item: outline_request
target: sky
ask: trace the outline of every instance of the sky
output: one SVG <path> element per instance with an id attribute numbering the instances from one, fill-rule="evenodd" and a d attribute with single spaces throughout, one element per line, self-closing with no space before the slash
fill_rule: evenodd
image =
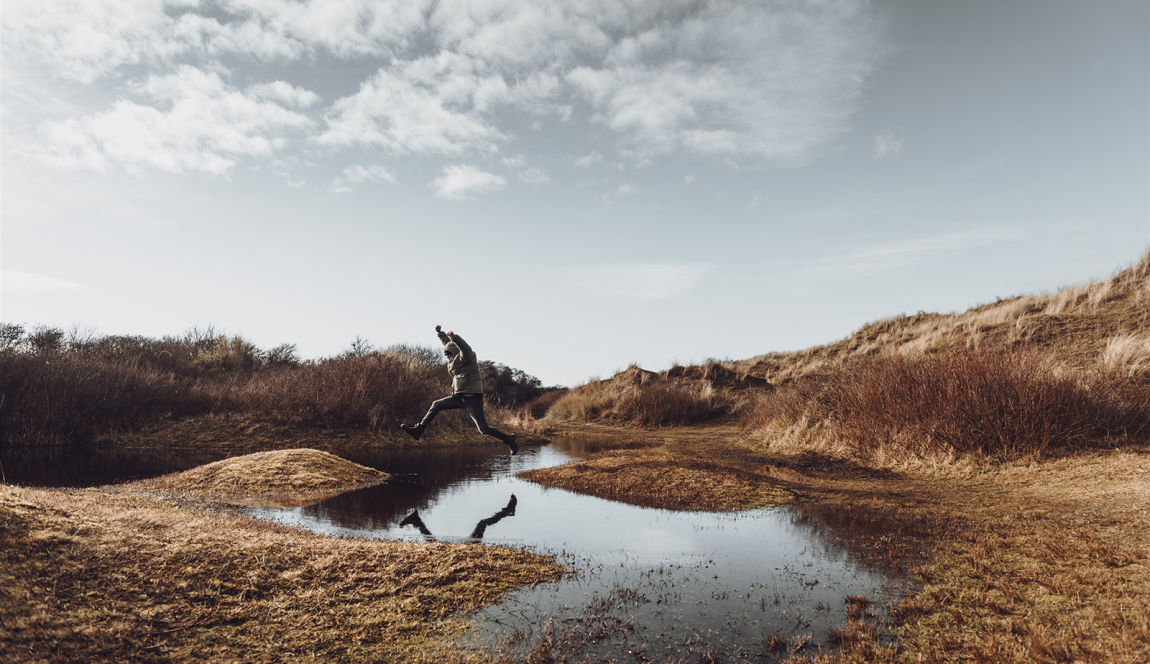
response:
<path id="1" fill-rule="evenodd" d="M 708 358 L 737 359 L 831 342 L 876 319 L 920 311 L 959 311 L 989 301 L 1104 277 L 1138 259 L 1150 244 L 1150 5 L 1143 0 L 802 1 L 438 0 L 6 0 L 0 10 L 0 321 L 159 337 L 210 324 L 266 347 L 293 342 L 307 359 L 338 354 L 358 336 L 380 347 L 397 343 L 434 344 L 436 323 L 465 336 L 481 358 L 523 369 L 548 384 L 574 385 L 636 363 L 653 370 Z"/>

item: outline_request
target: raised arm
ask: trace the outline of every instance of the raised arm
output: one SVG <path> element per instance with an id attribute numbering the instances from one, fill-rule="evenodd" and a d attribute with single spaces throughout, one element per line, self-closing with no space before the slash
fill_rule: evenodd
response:
<path id="1" fill-rule="evenodd" d="M 453 333 L 449 333 L 450 339 L 455 342 L 459 348 L 465 360 L 470 361 L 475 359 L 475 355 L 472 349 L 462 337 Z"/>

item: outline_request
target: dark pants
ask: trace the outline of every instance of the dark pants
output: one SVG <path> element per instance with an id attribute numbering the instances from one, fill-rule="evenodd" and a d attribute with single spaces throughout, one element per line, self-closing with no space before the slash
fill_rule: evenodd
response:
<path id="1" fill-rule="evenodd" d="M 483 394 L 456 394 L 433 402 L 428 411 L 418 426 L 425 427 L 431 422 L 440 411 L 464 408 L 474 421 L 480 433 L 495 437 L 506 443 L 510 440 L 510 436 L 488 425 L 486 421 L 483 409 Z"/>

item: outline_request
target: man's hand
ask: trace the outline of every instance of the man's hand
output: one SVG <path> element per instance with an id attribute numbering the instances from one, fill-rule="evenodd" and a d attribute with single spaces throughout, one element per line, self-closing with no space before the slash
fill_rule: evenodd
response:
<path id="1" fill-rule="evenodd" d="M 449 331 L 446 333 L 449 338 L 454 339 L 454 335 L 455 336 L 453 331 Z"/>
<path id="2" fill-rule="evenodd" d="M 436 325 L 435 328 L 435 330 L 438 334 L 441 330 L 441 325 Z"/>

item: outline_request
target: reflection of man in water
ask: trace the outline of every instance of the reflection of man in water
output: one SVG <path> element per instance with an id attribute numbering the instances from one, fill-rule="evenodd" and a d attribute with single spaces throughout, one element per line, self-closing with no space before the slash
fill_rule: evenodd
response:
<path id="1" fill-rule="evenodd" d="M 490 517 L 479 521 L 469 537 L 474 540 L 481 540 L 487 527 L 493 525 L 506 517 L 514 516 L 517 503 L 516 495 L 512 494 L 507 505 Z M 429 540 L 435 540 L 434 536 L 426 526 L 416 510 L 400 522 L 401 527 L 411 525 L 416 527 L 423 536 Z"/>
<path id="2" fill-rule="evenodd" d="M 449 361 L 448 370 L 453 378 L 452 387 L 452 395 L 433 402 L 422 420 L 416 425 L 399 424 L 400 428 L 418 441 L 425 429 L 440 411 L 461 408 L 466 409 L 481 433 L 495 437 L 503 441 L 509 448 L 513 456 L 519 451 L 515 434 L 506 434 L 488 425 L 483 412 L 483 383 L 476 355 L 469 345 L 459 336 L 450 331 L 446 333 L 442 332 L 440 325 L 436 325 L 435 330 L 444 346 L 444 352 Z"/>

